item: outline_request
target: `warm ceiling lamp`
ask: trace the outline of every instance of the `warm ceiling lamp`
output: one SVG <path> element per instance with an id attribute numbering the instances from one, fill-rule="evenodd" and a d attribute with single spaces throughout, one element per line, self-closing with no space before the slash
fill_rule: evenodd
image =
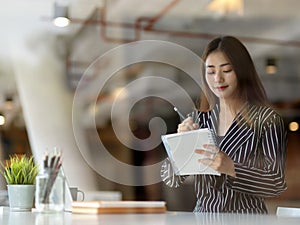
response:
<path id="1" fill-rule="evenodd" d="M 13 109 L 14 103 L 13 96 L 9 95 L 7 95 L 5 99 L 5 104 L 4 105 L 7 110 L 9 110 Z"/>
<path id="2" fill-rule="evenodd" d="M 232 13 L 236 13 L 239 15 L 243 15 L 243 0 L 212 0 L 212 1 L 207 7 L 208 10 L 219 13 L 220 14 Z"/>
<path id="3" fill-rule="evenodd" d="M 70 20 L 68 14 L 68 5 L 61 4 L 55 3 L 54 4 L 54 15 L 53 22 L 55 26 L 61 27 L 65 27 L 69 25 L 70 24 Z"/>
<path id="4" fill-rule="evenodd" d="M 266 61 L 266 65 L 265 70 L 267 74 L 275 74 L 277 71 L 277 60 L 275 58 L 271 57 L 269 58 L 267 58 Z"/>
<path id="5" fill-rule="evenodd" d="M 3 126 L 5 124 L 6 120 L 4 114 L 0 113 L 0 126 Z"/>
<path id="6" fill-rule="evenodd" d="M 292 131 L 298 131 L 299 127 L 299 124 L 297 122 L 293 121 L 294 122 L 290 122 L 289 125 L 289 130 Z"/>

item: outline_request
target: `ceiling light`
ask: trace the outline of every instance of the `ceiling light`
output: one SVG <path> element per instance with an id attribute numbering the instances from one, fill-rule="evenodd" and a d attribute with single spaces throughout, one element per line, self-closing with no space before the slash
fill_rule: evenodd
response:
<path id="1" fill-rule="evenodd" d="M 3 126 L 4 125 L 6 120 L 5 121 L 5 117 L 1 112 L 0 114 L 0 126 Z"/>
<path id="2" fill-rule="evenodd" d="M 277 63 L 275 58 L 270 58 L 272 57 L 266 59 L 266 65 L 265 70 L 267 74 L 275 74 L 277 71 Z"/>
<path id="3" fill-rule="evenodd" d="M 211 11 L 216 12 L 223 15 L 223 14 L 230 13 L 236 13 L 239 15 L 243 15 L 243 9 L 244 7 L 243 0 L 212 0 L 207 7 L 207 9 Z"/>
<path id="4" fill-rule="evenodd" d="M 293 121 L 294 122 L 290 122 L 289 126 L 289 130 L 292 131 L 297 131 L 299 128 L 299 124 L 297 122 Z"/>
<path id="5" fill-rule="evenodd" d="M 54 3 L 54 15 L 53 22 L 55 26 L 61 27 L 65 27 L 69 25 L 70 21 L 70 20 L 68 16 L 68 5 L 59 5 L 58 3 Z"/>
<path id="6" fill-rule="evenodd" d="M 5 105 L 4 106 L 7 110 L 11 110 L 13 108 L 14 104 L 13 96 L 9 95 L 7 97 L 6 95 L 5 101 Z"/>

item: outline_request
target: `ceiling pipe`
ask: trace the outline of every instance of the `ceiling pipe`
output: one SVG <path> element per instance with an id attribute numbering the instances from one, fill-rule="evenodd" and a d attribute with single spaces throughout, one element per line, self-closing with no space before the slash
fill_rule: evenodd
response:
<path id="1" fill-rule="evenodd" d="M 83 21 L 83 25 L 98 25 L 100 23 L 101 28 L 100 33 L 101 37 L 104 41 L 116 43 L 127 43 L 136 41 L 140 40 L 140 32 L 143 30 L 151 30 L 156 22 L 162 17 L 173 7 L 181 0 L 174 0 L 160 11 L 156 16 L 152 17 L 141 17 L 137 18 L 135 24 L 129 23 L 122 23 L 110 22 L 106 20 L 106 13 L 107 1 L 105 0 L 103 2 L 103 7 L 99 9 L 100 15 L 100 22 L 91 18 Z M 106 34 L 106 27 L 109 26 L 134 29 L 135 35 L 133 39 L 115 38 L 108 37 Z M 89 65 L 86 63 L 70 61 L 67 56 L 66 63 L 67 69 L 74 65 L 82 66 L 86 67 Z M 79 23 L 83 20 L 73 19 L 71 21 L 75 23 Z M 95 74 L 91 76 L 88 80 L 92 80 L 96 75 L 96 71 L 94 71 Z M 147 24 L 144 28 L 143 25 L 146 22 Z"/>
<path id="2" fill-rule="evenodd" d="M 101 24 L 100 34 L 103 40 L 108 42 L 119 43 L 127 43 L 135 41 L 136 41 L 140 38 L 135 37 L 134 39 L 116 38 L 112 38 L 107 36 L 106 33 L 106 27 L 109 26 L 125 28 L 128 28 L 136 30 L 135 24 L 127 23 L 116 23 L 108 22 L 106 19 L 106 13 L 107 1 L 105 0 L 103 2 L 103 7 L 100 8 L 100 26 Z"/>
<path id="3" fill-rule="evenodd" d="M 163 7 L 162 11 L 155 16 L 151 18 L 148 18 L 148 24 L 145 28 L 144 26 L 144 30 L 151 30 L 156 22 L 162 17 L 173 7 L 178 3 L 179 3 L 180 0 L 174 0 L 164 8 Z"/>
<path id="4" fill-rule="evenodd" d="M 70 23 L 79 23 L 85 25 L 101 25 L 100 34 L 101 38 L 105 41 L 115 43 L 127 43 L 137 41 L 141 39 L 141 33 L 142 31 L 181 37 L 192 38 L 208 39 L 209 40 L 221 35 L 223 34 L 216 34 L 202 33 L 182 31 L 177 31 L 164 29 L 160 29 L 154 28 L 155 23 L 156 23 L 164 16 L 169 12 L 171 8 L 175 6 L 180 0 L 174 0 L 160 11 L 158 14 L 153 17 L 140 17 L 135 20 L 135 23 L 117 22 L 108 21 L 106 17 L 107 15 L 107 2 L 108 1 L 104 0 L 101 8 L 96 10 L 99 12 L 100 21 L 99 19 L 94 19 L 91 17 L 88 19 L 80 19 L 72 18 Z M 287 41 L 274 39 L 253 37 L 241 37 L 237 36 L 241 41 L 246 42 L 277 45 L 288 46 L 300 47 L 300 41 Z M 134 30 L 134 37 L 130 39 L 122 38 L 108 37 L 106 31 L 106 27 L 110 27 L 130 29 Z M 73 65 L 81 64 L 83 66 L 81 62 L 72 62 L 67 58 L 67 68 Z M 84 65 L 88 67 L 88 64 Z"/>
<path id="5" fill-rule="evenodd" d="M 163 29 L 158 29 L 154 28 L 155 23 L 160 19 L 173 7 L 181 0 L 174 0 L 160 11 L 156 16 L 152 17 L 140 17 L 136 19 L 135 23 L 116 22 L 108 21 L 106 19 L 107 9 L 107 2 L 108 1 L 104 0 L 102 6 L 99 11 L 100 13 L 100 20 L 96 19 L 80 19 L 72 18 L 71 21 L 73 23 L 80 23 L 84 25 L 100 25 L 101 29 L 100 33 L 101 37 L 104 41 L 116 43 L 127 43 L 136 41 L 140 40 L 141 32 L 143 31 L 161 34 L 165 34 L 175 36 L 191 38 L 211 39 L 222 34 L 218 34 L 200 33 L 194 32 L 178 31 Z M 253 37 L 238 37 L 241 41 L 246 42 L 251 42 L 256 43 L 278 45 L 289 46 L 300 47 L 300 41 L 287 41 L 274 39 Z M 108 37 L 106 33 L 106 27 L 116 27 L 134 30 L 134 38 L 130 39 L 120 38 L 116 38 Z M 68 62 L 69 67 L 71 62 Z"/>
<path id="6" fill-rule="evenodd" d="M 134 24 L 126 23 L 116 23 L 108 22 L 106 19 L 106 11 L 107 1 L 105 0 L 103 2 L 103 6 L 100 10 L 100 23 L 102 27 L 102 28 L 100 32 L 102 39 L 109 42 L 122 43 L 127 43 L 136 41 L 140 40 L 140 33 L 142 30 L 146 31 L 151 30 L 156 22 L 162 17 L 173 7 L 181 0 L 174 0 L 160 11 L 156 16 L 152 17 L 141 17 L 137 18 Z M 108 26 L 113 26 L 125 28 L 134 29 L 134 38 L 131 39 L 119 38 L 120 39 L 108 37 L 106 34 L 106 27 Z M 145 21 L 148 25 L 144 26 L 143 25 Z"/>
<path id="7" fill-rule="evenodd" d="M 214 34 L 194 32 L 181 31 L 177 31 L 164 29 L 159 29 L 153 28 L 153 25 L 163 16 L 169 11 L 171 7 L 178 3 L 178 0 L 175 0 L 165 7 L 160 13 L 155 16 L 151 18 L 145 17 L 140 17 L 136 19 L 135 23 L 118 22 L 106 21 L 106 1 L 103 1 L 103 7 L 100 8 L 100 20 L 85 20 L 81 19 L 71 18 L 71 23 L 81 23 L 87 25 L 99 25 L 102 27 L 101 32 L 101 36 L 105 41 L 117 43 L 126 43 L 140 40 L 140 35 L 141 31 L 152 32 L 160 34 L 166 34 L 175 36 L 192 38 L 211 39 L 217 36 L 220 36 L 224 34 Z M 300 47 L 300 42 L 298 41 L 280 40 L 276 39 L 253 37 L 235 36 L 244 42 L 250 42 L 255 43 L 276 45 Z M 106 27 L 116 27 L 128 29 L 133 29 L 135 33 L 134 38 L 130 39 L 120 38 L 116 38 L 108 37 L 106 33 Z M 142 25 L 146 22 L 146 25 Z"/>
<path id="8" fill-rule="evenodd" d="M 100 24 L 102 28 L 100 32 L 101 37 L 105 41 L 117 43 L 127 43 L 140 40 L 140 31 L 143 30 L 151 30 L 155 23 L 163 16 L 176 4 L 181 0 L 174 0 L 164 8 L 163 7 L 162 11 L 155 16 L 153 17 L 141 17 L 137 18 L 135 23 L 134 24 L 130 23 L 120 23 L 110 22 L 106 20 L 106 8 L 107 2 L 103 0 L 103 6 L 100 10 Z M 106 33 L 106 27 L 109 26 L 134 29 L 135 31 L 135 35 L 133 39 L 113 38 L 107 36 Z M 66 61 L 67 68 L 71 67 L 71 65 L 88 66 L 88 64 L 86 63 L 70 61 L 68 58 Z M 99 21 L 91 19 L 88 19 L 83 22 L 84 25 L 98 25 Z M 73 19 L 72 18 L 72 22 L 77 23 L 81 23 L 82 21 L 83 20 Z M 146 25 L 143 29 L 143 23 L 146 22 L 147 26 Z"/>

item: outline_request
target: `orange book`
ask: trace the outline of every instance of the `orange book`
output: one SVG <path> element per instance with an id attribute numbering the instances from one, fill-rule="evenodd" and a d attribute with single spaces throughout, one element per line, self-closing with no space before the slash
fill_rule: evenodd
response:
<path id="1" fill-rule="evenodd" d="M 162 213 L 166 212 L 166 202 L 162 201 L 87 201 L 79 202 L 81 201 L 76 201 L 72 203 L 72 213 L 90 214 L 121 213 Z"/>

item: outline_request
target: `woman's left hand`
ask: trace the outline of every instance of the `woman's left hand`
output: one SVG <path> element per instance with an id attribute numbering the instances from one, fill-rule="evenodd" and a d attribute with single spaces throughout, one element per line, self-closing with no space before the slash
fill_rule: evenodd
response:
<path id="1" fill-rule="evenodd" d="M 220 150 L 217 146 L 213 145 L 206 144 L 202 146 L 205 149 L 197 149 L 196 148 L 195 153 L 205 155 L 203 156 L 207 156 L 202 159 L 197 160 L 205 165 L 206 165 L 219 172 L 225 174 L 235 177 L 236 176 L 235 172 L 234 163 L 232 159 L 224 152 Z"/>

